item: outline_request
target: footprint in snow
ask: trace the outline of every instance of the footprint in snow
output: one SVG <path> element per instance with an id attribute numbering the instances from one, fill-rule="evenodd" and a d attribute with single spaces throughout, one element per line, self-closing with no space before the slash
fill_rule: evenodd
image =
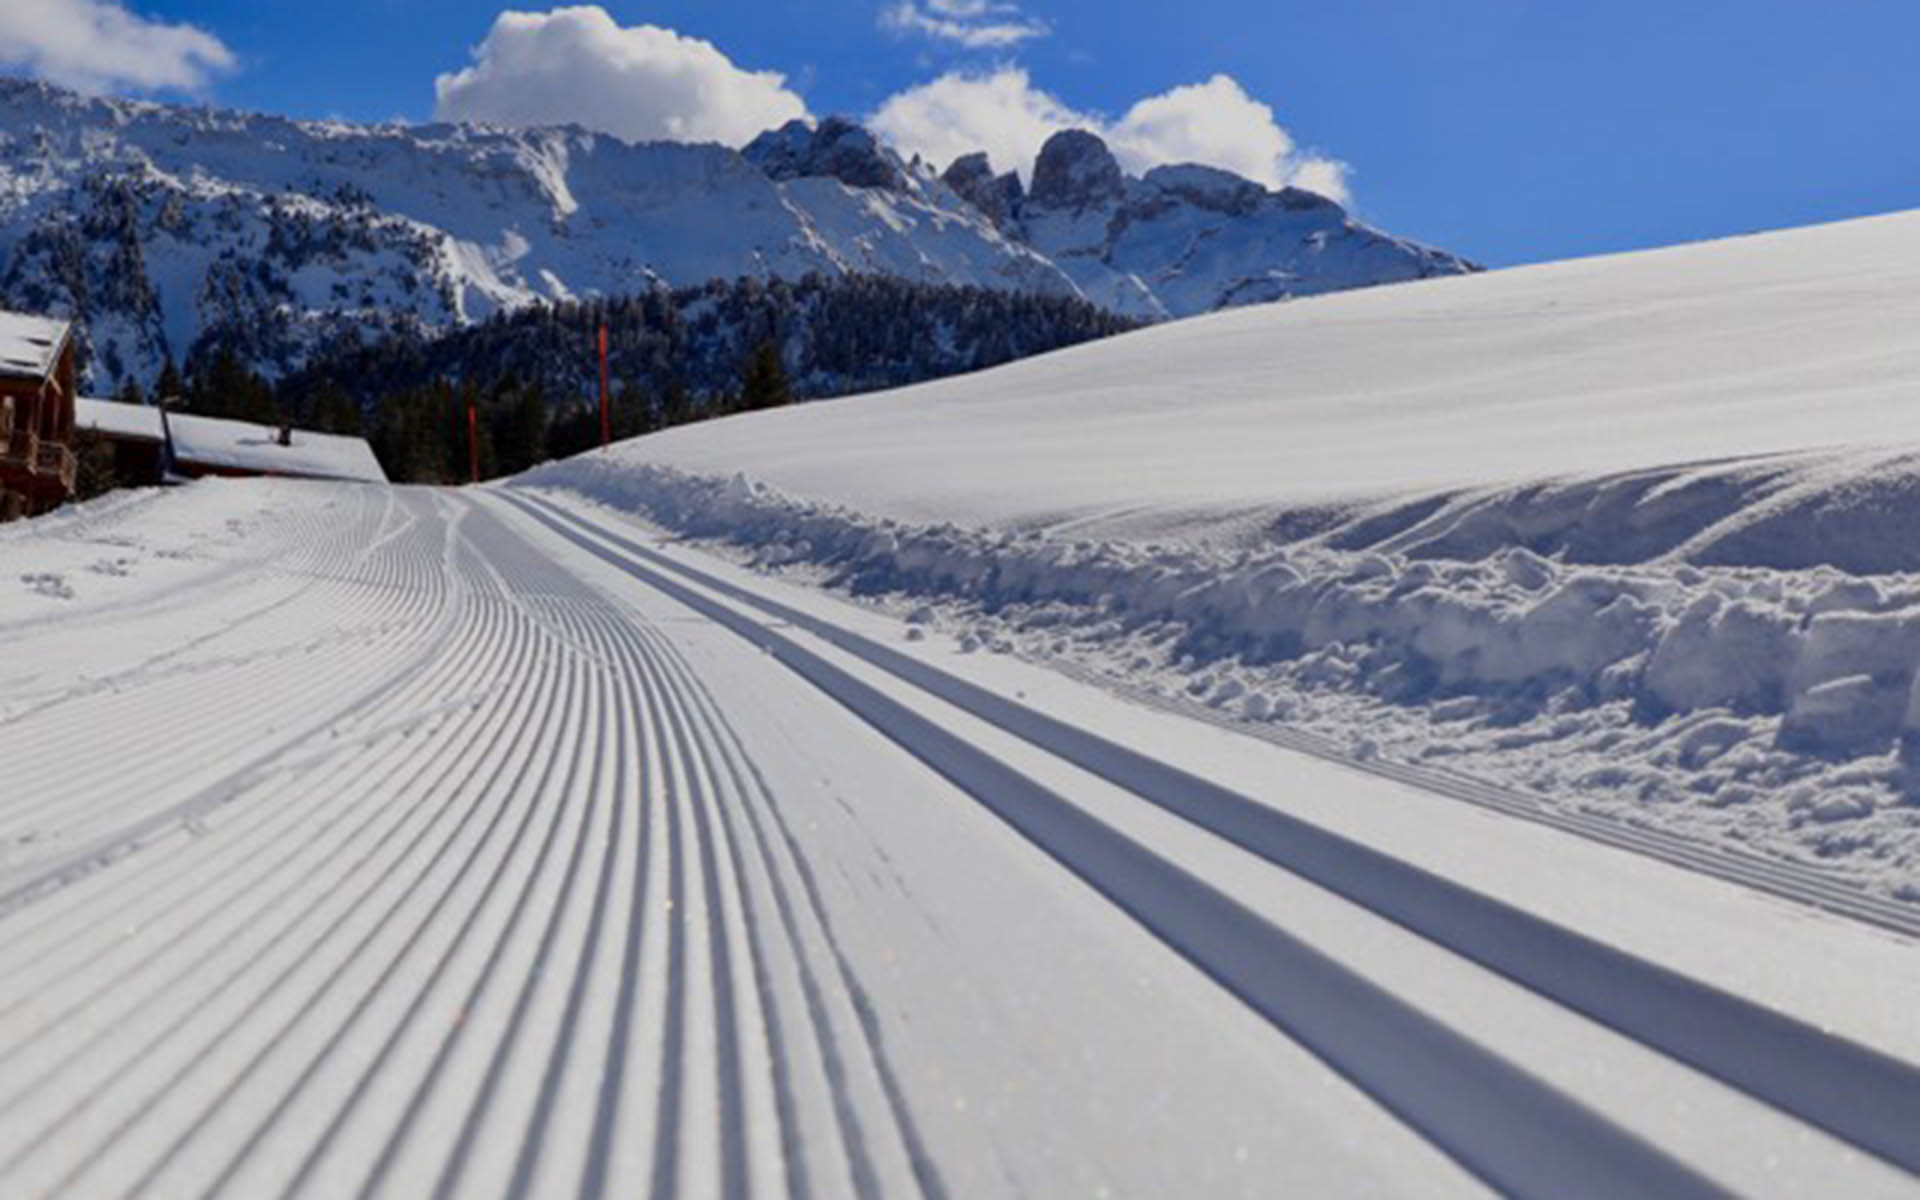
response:
<path id="1" fill-rule="evenodd" d="M 54 573 L 26 573 L 19 577 L 29 590 L 41 595 L 64 600 L 74 599 L 76 593 L 60 574 Z"/>

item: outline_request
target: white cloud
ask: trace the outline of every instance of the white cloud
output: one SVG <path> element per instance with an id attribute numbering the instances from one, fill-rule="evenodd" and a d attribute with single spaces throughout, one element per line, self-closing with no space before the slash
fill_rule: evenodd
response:
<path id="1" fill-rule="evenodd" d="M 1349 177 L 1352 168 L 1345 162 L 1314 157 L 1300 160 L 1288 182 L 1293 186 L 1330 198 L 1345 206 L 1351 206 L 1352 198 Z"/>
<path id="2" fill-rule="evenodd" d="M 1074 111 L 1052 95 L 1033 87 L 1024 68 L 1008 67 L 985 74 L 950 73 L 889 97 L 867 120 L 874 132 L 905 152 L 914 152 L 941 168 L 962 154 L 984 150 L 998 170 L 1014 168 L 1027 175 L 1045 139 L 1061 129 L 1075 127 L 1101 129 L 1105 125 L 1095 116 Z"/>
<path id="3" fill-rule="evenodd" d="M 738 146 L 764 130 L 808 114 L 804 103 L 778 72 L 743 70 L 711 43 L 651 25 L 621 27 L 599 6 L 581 6 L 536 13 L 507 11 L 498 16 L 486 39 L 474 49 L 472 66 L 436 78 L 437 118 L 521 126 L 574 123 L 631 140 L 715 141 Z"/>
<path id="4" fill-rule="evenodd" d="M 1142 167 L 1171 162 L 1190 161 L 1220 167 L 1271 186 L 1301 181 L 1308 174 L 1324 185 L 1338 185 L 1337 199 L 1344 199 L 1343 167 L 1326 160 L 1300 157 L 1290 134 L 1278 122 L 1272 107 L 1249 96 L 1236 80 L 1218 73 L 1204 83 L 1182 86 L 1137 102 L 1109 132 L 1116 153 L 1123 162 Z"/>
<path id="5" fill-rule="evenodd" d="M 875 131 L 905 152 L 916 152 L 942 167 L 963 152 L 986 150 L 997 170 L 1014 169 L 1027 176 L 1044 141 L 1059 129 L 1084 128 L 1103 136 L 1125 169 L 1137 173 L 1166 163 L 1195 162 L 1227 169 L 1270 186 L 1295 184 L 1345 203 L 1348 199 L 1346 164 L 1302 153 L 1269 106 L 1254 99 L 1226 74 L 1142 99 L 1117 120 L 1071 108 L 1056 96 L 1034 85 L 1026 69 L 1009 65 L 986 73 L 954 72 L 889 97 L 869 119 Z"/>
<path id="6" fill-rule="evenodd" d="M 880 11 L 881 28 L 900 34 L 917 34 L 954 43 L 969 49 L 1004 49 L 1048 34 L 1050 30 L 1044 22 L 1025 16 L 1016 5 L 985 0 L 926 0 L 924 6 L 916 0 L 898 0 Z"/>
<path id="7" fill-rule="evenodd" d="M 128 10 L 119 0 L 5 0 L 0 5 L 0 68 L 24 71 L 60 84 L 90 91 L 172 89 L 194 90 L 204 87 L 215 74 L 232 68 L 235 56 L 217 37 L 187 23 L 171 24 L 144 18 Z"/>

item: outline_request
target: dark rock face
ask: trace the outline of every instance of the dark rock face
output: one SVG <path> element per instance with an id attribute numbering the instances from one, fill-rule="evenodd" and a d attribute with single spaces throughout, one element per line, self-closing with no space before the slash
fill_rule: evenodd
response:
<path id="1" fill-rule="evenodd" d="M 1030 198 L 1033 203 L 1047 208 L 1080 209 L 1102 204 L 1124 197 L 1125 179 L 1118 162 L 1101 138 L 1083 130 L 1067 130 L 1055 134 L 1044 144 L 1034 169 Z"/>
<path id="2" fill-rule="evenodd" d="M 996 177 L 992 172 L 988 157 L 984 152 L 975 152 L 956 159 L 942 176 L 942 180 L 957 194 L 970 203 L 997 226 L 1004 227 L 1016 218 L 1025 193 L 1017 174 L 1011 171 Z"/>
<path id="3" fill-rule="evenodd" d="M 1249 216 L 1268 200 L 1270 193 L 1260 184 L 1224 170 L 1193 164 L 1154 167 L 1145 174 L 1142 180 L 1167 195 L 1204 210 L 1234 216 Z"/>
<path id="4" fill-rule="evenodd" d="M 880 188 L 897 191 L 906 188 L 906 178 L 897 158 L 883 148 L 868 130 L 843 117 L 831 116 L 812 128 L 799 119 L 756 137 L 741 153 L 775 181 L 809 177 L 830 177 L 854 187 Z"/>
<path id="5" fill-rule="evenodd" d="M 1292 186 L 1286 186 L 1277 193 L 1281 206 L 1289 211 L 1300 212 L 1323 210 L 1345 211 L 1338 203 L 1316 192 Z"/>

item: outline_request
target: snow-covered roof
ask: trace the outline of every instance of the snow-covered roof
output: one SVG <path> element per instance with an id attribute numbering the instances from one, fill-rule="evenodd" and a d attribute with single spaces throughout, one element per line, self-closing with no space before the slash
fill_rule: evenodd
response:
<path id="1" fill-rule="evenodd" d="M 201 467 L 323 479 L 386 482 L 386 475 L 367 442 L 361 438 L 293 429 L 290 446 L 279 445 L 277 429 L 249 422 L 169 412 L 166 417 L 175 463 Z"/>
<path id="2" fill-rule="evenodd" d="M 0 311 L 0 376 L 40 379 L 46 377 L 53 369 L 69 331 L 69 323 L 65 320 L 19 313 Z"/>
<path id="3" fill-rule="evenodd" d="M 94 431 L 118 439 L 164 442 L 166 436 L 160 411 L 157 407 L 81 397 L 75 401 L 75 428 Z"/>

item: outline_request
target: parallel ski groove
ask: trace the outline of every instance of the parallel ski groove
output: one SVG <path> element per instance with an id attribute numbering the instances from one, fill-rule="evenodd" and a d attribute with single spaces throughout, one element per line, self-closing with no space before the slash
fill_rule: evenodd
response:
<path id="1" fill-rule="evenodd" d="M 855 1191 L 864 1197 L 897 1194 L 910 1186 L 924 1195 L 939 1197 L 946 1193 L 885 1056 L 861 1012 L 864 1001 L 857 976 L 835 939 L 811 871 L 769 788 L 752 765 L 742 743 L 680 655 L 666 640 L 655 635 L 646 638 L 655 660 L 704 714 L 707 727 L 721 748 L 719 758 L 747 803 L 725 811 L 738 814 L 752 832 L 789 950 L 796 951 L 817 944 L 827 961 L 824 972 L 814 968 L 800 952 L 796 964 L 818 1052 L 823 1062 L 835 1116 Z M 869 1154 L 870 1138 L 851 1103 L 867 1079 L 892 1119 L 892 1151 L 899 1164 L 883 1188 Z M 859 1049 L 856 1079 L 835 1035 L 828 1011 L 829 995 L 835 999 Z M 761 823 L 763 817 L 777 829 L 778 852 Z M 803 931 L 799 912 L 805 912 L 809 931 Z M 795 891 L 801 896 L 797 906 L 790 897 Z"/>
<path id="2" fill-rule="evenodd" d="M 294 963 L 289 966 L 287 972 L 283 973 L 275 983 L 276 987 L 287 978 L 290 973 L 305 965 L 301 956 L 296 956 Z M 474 643 L 479 646 L 485 647 L 489 646 L 490 639 L 483 636 Z M 222 987 L 240 977 L 244 970 L 244 967 L 241 972 L 236 972 L 234 976 L 222 983 Z M 498 652 L 508 643 L 501 643 L 492 648 L 493 652 Z M 193 1014 L 193 1010 L 189 1009 L 187 1014 L 190 1018 Z M 484 625 L 480 631 L 484 635 L 486 631 Z M 361 899 L 365 899 L 369 893 L 362 895 Z M 179 1077 L 176 1077 L 173 1082 L 179 1082 Z M 223 942 L 222 948 L 226 948 Z"/>

